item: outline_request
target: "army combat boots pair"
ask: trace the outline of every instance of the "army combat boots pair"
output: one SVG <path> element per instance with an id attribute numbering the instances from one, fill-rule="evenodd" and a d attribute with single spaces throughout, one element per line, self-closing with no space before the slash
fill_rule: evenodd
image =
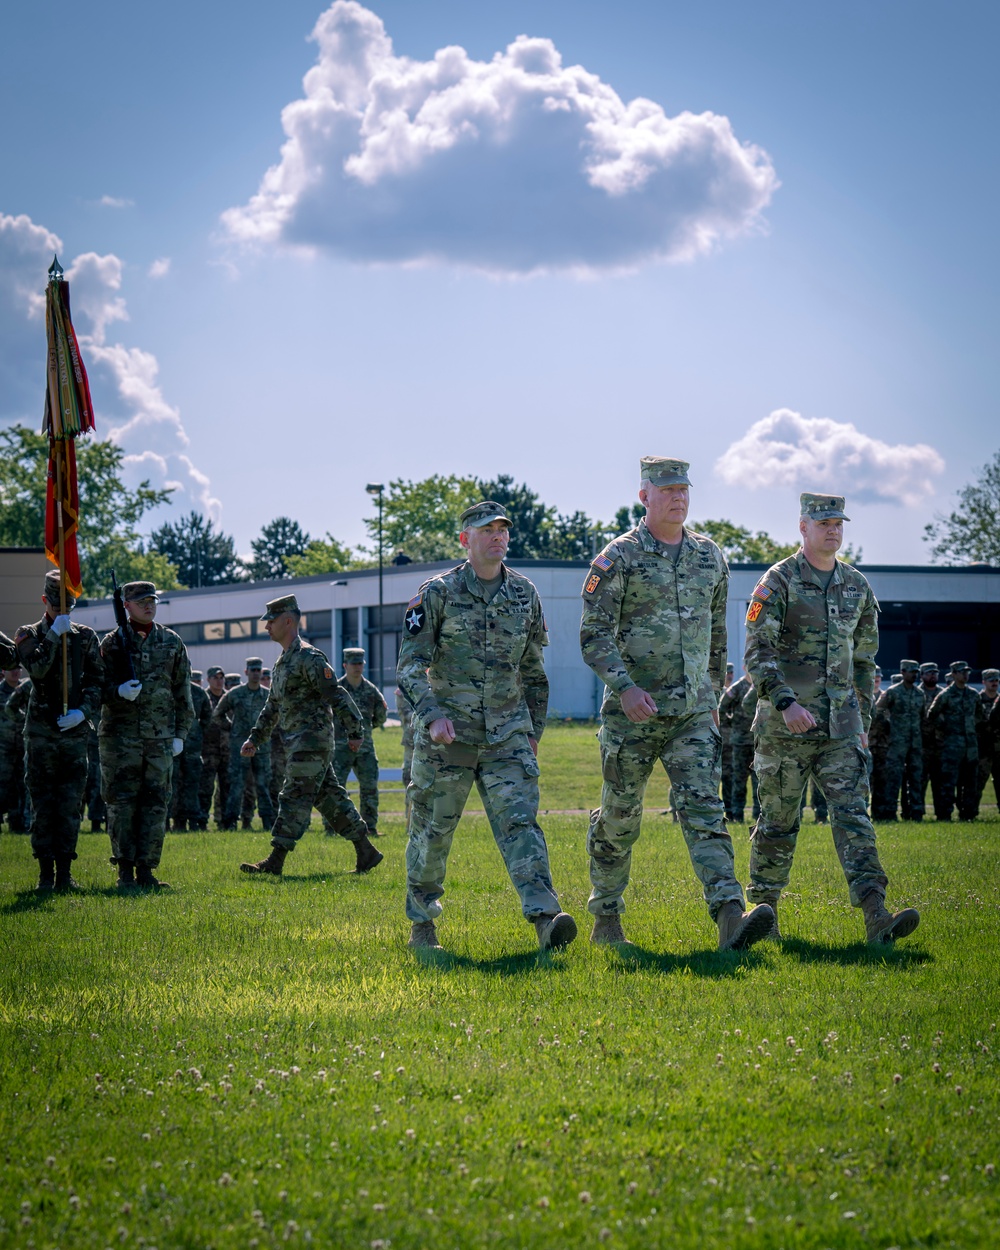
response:
<path id="1" fill-rule="evenodd" d="M 267 874 L 277 876 L 282 876 L 284 862 L 289 852 L 287 848 L 272 845 L 270 853 L 266 858 L 256 863 L 241 863 L 240 868 L 245 874 Z M 381 863 L 384 857 L 372 844 L 365 833 L 353 843 L 356 854 L 356 864 L 354 872 L 358 874 L 366 873 Z"/>
<path id="2" fill-rule="evenodd" d="M 39 857 L 39 880 L 36 888 L 37 892 L 42 893 L 51 891 L 62 892 L 69 892 L 83 889 L 71 874 L 72 856 L 43 857 Z"/>

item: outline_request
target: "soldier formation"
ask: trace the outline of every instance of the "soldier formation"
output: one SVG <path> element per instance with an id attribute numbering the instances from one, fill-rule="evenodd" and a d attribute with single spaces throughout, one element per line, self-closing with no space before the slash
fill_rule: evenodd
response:
<path id="1" fill-rule="evenodd" d="M 867 940 L 887 943 L 912 933 L 920 921 L 915 909 L 890 912 L 873 822 L 923 819 L 928 783 L 937 820 L 974 820 L 988 779 L 1000 801 L 1000 670 L 984 669 L 982 691 L 969 686 L 969 664 L 953 661 L 941 687 L 937 664 L 904 659 L 887 688 L 876 665 L 878 604 L 864 575 L 837 557 L 847 519 L 843 497 L 803 493 L 800 503 L 801 550 L 767 570 L 749 600 L 744 675 L 727 662 L 726 611 L 729 571 L 718 545 L 686 527 L 691 483 L 686 461 L 645 456 L 639 467 L 643 519 L 594 558 L 582 589 L 581 654 L 605 686 L 599 736 L 603 794 L 587 832 L 594 944 L 627 945 L 622 919 L 647 782 L 658 759 L 671 780 L 671 803 L 723 951 L 781 937 L 779 903 L 788 881 L 809 784 L 816 821 L 829 822 L 852 904 L 863 912 Z M 41 891 L 78 889 L 71 870 L 85 805 L 95 832 L 106 821 L 120 890 L 164 888 L 156 876 L 167 828 L 206 830 L 212 809 L 219 829 L 250 828 L 255 805 L 271 841 L 268 855 L 239 867 L 250 875 L 278 877 L 318 808 L 327 831 L 353 843 L 356 873 L 367 873 L 384 859 L 371 840 L 378 836 L 378 763 L 372 734 L 388 716 L 382 693 L 364 675 L 364 650 L 347 647 L 339 681 L 324 654 L 302 638 L 294 594 L 268 602 L 261 620 L 282 651 L 272 673 L 258 656 L 246 659 L 245 678 L 209 667 L 205 691 L 178 634 L 155 623 L 158 595 L 152 582 L 132 582 L 121 589 L 127 623 L 102 639 L 60 610 L 60 574 L 46 576 L 41 620 L 0 641 L 0 815 L 14 831 L 30 826 Z M 475 783 L 521 907 L 543 950 L 565 947 L 578 931 L 553 887 L 545 836 L 538 822 L 538 744 L 545 727 L 549 689 L 541 654 L 549 639 L 535 585 L 505 563 L 511 524 L 502 506 L 487 500 L 462 513 L 459 532 L 467 562 L 424 583 L 406 608 L 395 704 L 403 726 L 407 815 L 406 904 L 411 947 L 437 950 L 447 859 L 471 787 Z M 728 822 L 743 823 L 750 783 L 753 822 L 748 890 L 737 881 Z M 359 779 L 359 812 L 344 787 L 351 771 Z"/>

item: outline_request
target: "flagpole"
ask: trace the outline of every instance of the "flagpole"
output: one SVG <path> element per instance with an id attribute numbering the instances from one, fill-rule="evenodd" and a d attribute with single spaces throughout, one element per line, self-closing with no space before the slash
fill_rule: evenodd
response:
<path id="1" fill-rule="evenodd" d="M 62 480 L 63 459 L 64 449 L 62 440 L 55 440 L 54 444 L 56 471 L 56 500 L 60 581 L 60 614 L 65 615 L 67 610 L 65 572 L 65 551 Z M 68 637 L 66 633 L 61 636 L 63 715 L 68 712 L 69 677 L 68 664 Z"/>

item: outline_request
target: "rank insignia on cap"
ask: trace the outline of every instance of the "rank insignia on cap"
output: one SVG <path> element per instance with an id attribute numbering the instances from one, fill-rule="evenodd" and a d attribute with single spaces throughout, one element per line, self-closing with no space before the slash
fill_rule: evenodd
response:
<path id="1" fill-rule="evenodd" d="M 601 575 L 593 572 L 588 579 L 585 585 L 584 593 L 589 594 L 594 593 L 599 586 L 601 581 Z"/>
<path id="2" fill-rule="evenodd" d="M 756 586 L 752 594 L 760 600 L 765 601 L 773 594 L 773 589 L 761 583 Z"/>
<path id="3" fill-rule="evenodd" d="M 614 562 L 604 554 L 600 554 L 592 561 L 592 565 L 606 572 L 612 568 Z"/>
<path id="4" fill-rule="evenodd" d="M 746 619 L 747 623 L 754 623 L 758 618 L 762 609 L 763 605 L 760 601 L 754 601 L 749 604 Z"/>
<path id="5" fill-rule="evenodd" d="M 425 622 L 425 611 L 420 604 L 421 597 L 417 596 L 415 603 L 411 603 L 404 617 L 404 623 L 407 633 L 412 636 L 419 634 Z"/>

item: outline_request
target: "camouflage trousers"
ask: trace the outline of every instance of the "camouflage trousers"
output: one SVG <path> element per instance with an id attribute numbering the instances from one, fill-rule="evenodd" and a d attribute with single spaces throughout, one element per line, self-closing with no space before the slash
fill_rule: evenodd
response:
<path id="1" fill-rule="evenodd" d="M 725 765 L 725 754 L 723 758 L 723 797 L 727 819 L 739 823 L 743 821 L 747 795 L 747 787 L 753 775 L 752 770 L 754 747 L 752 743 L 737 742 L 729 746 L 730 763 L 728 774 Z M 753 809 L 755 818 L 759 811 L 756 793 L 756 780 L 753 778 Z"/>
<path id="2" fill-rule="evenodd" d="M 112 850 L 112 862 L 129 861 L 156 869 L 161 858 L 170 798 L 173 763 L 171 740 L 131 739 L 103 735 L 100 740 L 103 794 L 108 810 L 108 829 Z"/>
<path id="3" fill-rule="evenodd" d="M 661 762 L 671 782 L 671 794 L 694 869 L 713 920 L 726 902 L 743 903 L 743 891 L 735 877 L 732 841 L 724 825 L 724 809 L 718 793 L 721 777 L 721 738 L 710 713 L 704 712 L 682 717 L 656 717 L 636 725 L 622 715 L 606 716 L 599 734 L 603 780 L 601 808 L 591 814 L 587 840 L 592 888 L 588 908 L 593 915 L 622 914 L 625 909 L 623 895 L 629 881 L 633 845 L 639 837 L 645 787 L 657 759 Z"/>
<path id="4" fill-rule="evenodd" d="M 332 767 L 332 744 L 315 736 L 299 735 L 287 748 L 284 782 L 280 791 L 278 811 L 271 830 L 271 845 L 292 850 L 308 828 L 313 807 L 317 808 L 336 833 L 350 841 L 357 841 L 366 834 L 366 826 Z"/>
<path id="5" fill-rule="evenodd" d="M 88 776 L 86 790 L 86 806 L 88 816 L 91 822 L 104 822 L 107 816 L 106 807 L 102 794 L 102 785 L 99 750 L 99 742 L 97 733 L 88 735 Z"/>
<path id="6" fill-rule="evenodd" d="M 229 760 L 228 747 L 208 746 L 202 750 L 202 772 L 199 787 L 199 807 L 202 819 L 207 819 L 213 812 L 213 793 L 215 793 L 214 818 L 217 824 L 223 823 L 223 817 L 228 798 L 228 770 Z M 216 792 L 216 781 L 219 787 Z"/>
<path id="7" fill-rule="evenodd" d="M 977 807 L 977 816 L 979 803 L 985 799 L 987 783 L 992 775 L 994 796 L 998 806 L 998 814 L 1000 814 L 1000 773 L 997 768 L 1000 764 L 1000 752 L 986 751 L 981 753 L 979 761 L 977 782 L 978 786 Z"/>
<path id="8" fill-rule="evenodd" d="M 275 730 L 270 740 L 271 767 L 269 792 L 271 797 L 273 811 L 277 812 L 279 795 L 283 783 L 286 763 L 286 751 L 283 736 L 280 730 Z"/>
<path id="9" fill-rule="evenodd" d="M 413 745 L 404 743 L 403 748 L 401 778 L 405 794 L 405 815 L 408 826 L 411 809 L 411 801 L 409 788 L 412 774 Z"/>
<path id="10" fill-rule="evenodd" d="M 872 795 L 872 819 L 892 820 L 896 818 L 899 800 L 902 795 L 902 818 L 906 820 L 924 816 L 923 795 L 923 759 L 921 747 L 893 746 L 889 745 L 878 773 L 873 776 Z"/>
<path id="11" fill-rule="evenodd" d="M 413 922 L 426 922 L 440 916 L 447 862 L 454 835 L 472 787 L 475 783 L 496 842 L 526 918 L 560 912 L 559 901 L 553 889 L 545 837 L 537 822 L 539 769 L 526 735 L 517 733 L 502 743 L 478 746 L 456 743 L 444 747 L 424 740 L 415 744 L 408 795 L 411 806 L 406 854 L 407 879 L 406 916 Z"/>
<path id="12" fill-rule="evenodd" d="M 978 755 L 971 756 L 963 738 L 959 738 L 954 742 L 945 741 L 940 750 L 940 791 L 935 803 L 937 820 L 951 821 L 953 810 L 957 805 L 959 820 L 974 820 L 978 806 Z"/>
<path id="13" fill-rule="evenodd" d="M 869 793 L 867 774 L 868 757 L 857 739 L 799 738 L 759 741 L 754 765 L 758 774 L 761 814 L 752 833 L 748 900 L 753 904 L 775 902 L 788 884 L 800 823 L 800 806 L 804 788 L 811 772 L 826 795 L 834 844 L 847 881 L 852 905 L 859 908 L 863 898 L 874 891 L 884 897 L 888 881 L 877 855 L 875 832 L 867 812 Z"/>
<path id="14" fill-rule="evenodd" d="M 63 856 L 75 858 L 88 775 L 87 728 L 85 724 L 63 734 L 57 730 L 32 732 L 25 735 L 25 780 L 35 813 L 31 833 L 32 852 L 36 858 Z"/>
<path id="15" fill-rule="evenodd" d="M 358 752 L 352 752 L 346 742 L 338 739 L 334 745 L 333 766 L 341 783 L 345 786 L 352 770 L 359 783 L 359 806 L 362 817 L 370 828 L 377 828 L 379 808 L 379 765 L 373 741 L 364 741 Z"/>
<path id="16" fill-rule="evenodd" d="M 180 823 L 188 824 L 201 819 L 202 813 L 200 801 L 200 792 L 203 767 L 199 744 L 186 743 L 184 751 L 175 759 L 173 777 L 172 815 Z"/>
<path id="17" fill-rule="evenodd" d="M 238 818 L 253 817 L 253 797 L 248 805 L 244 802 L 249 778 L 253 777 L 257 805 L 265 830 L 271 829 L 275 820 L 275 813 L 271 803 L 270 788 L 271 759 L 269 749 L 264 748 L 252 757 L 241 756 L 238 751 L 231 751 L 229 769 L 228 798 L 224 816 L 224 824 L 235 825 Z M 249 805 L 249 813 L 245 810 Z"/>
<path id="18" fill-rule="evenodd" d="M 10 832 L 23 832 L 27 827 L 27 807 L 24 783 L 24 742 L 19 729 L 15 735 L 11 726 L 11 733 L 0 738 L 0 817 L 6 817 Z"/>

